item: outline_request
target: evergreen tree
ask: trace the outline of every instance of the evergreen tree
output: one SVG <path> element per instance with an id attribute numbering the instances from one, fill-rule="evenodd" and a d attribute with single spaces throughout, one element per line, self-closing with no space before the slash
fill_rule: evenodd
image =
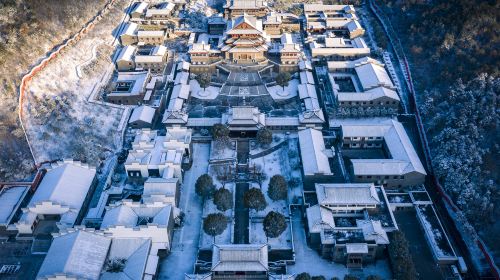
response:
<path id="1" fill-rule="evenodd" d="M 267 206 L 267 203 L 265 199 L 264 195 L 260 189 L 256 188 L 252 188 L 245 192 L 244 197 L 244 201 L 245 207 L 256 210 L 256 211 L 260 211 L 264 210 Z"/>
<path id="2" fill-rule="evenodd" d="M 284 200 L 287 198 L 287 194 L 288 188 L 285 178 L 281 175 L 278 174 L 271 177 L 269 184 L 268 192 L 268 196 L 273 200 L 275 201 L 280 200 Z"/>
<path id="3" fill-rule="evenodd" d="M 205 198 L 209 197 L 213 194 L 215 190 L 215 186 L 214 186 L 212 177 L 211 176 L 207 174 L 202 174 L 197 180 L 195 184 L 195 190 L 198 195 L 205 199 Z"/>
<path id="4" fill-rule="evenodd" d="M 278 237 L 286 230 L 287 226 L 286 220 L 284 216 L 280 213 L 278 212 L 272 211 L 268 213 L 264 219 L 263 224 L 264 231 L 266 235 L 267 239 L 270 238 L 276 238 Z"/>
<path id="5" fill-rule="evenodd" d="M 225 216 L 221 213 L 213 213 L 211 214 L 210 214 L 204 219 L 203 224 L 203 229 L 205 233 L 213 237 L 214 242 L 215 244 L 215 237 L 218 235 L 222 234 L 227 227 L 228 220 L 226 216 Z"/>
<path id="6" fill-rule="evenodd" d="M 233 197 L 232 192 L 227 189 L 223 188 L 219 188 L 214 194 L 214 203 L 219 211 L 225 211 L 231 209 L 233 206 Z"/>

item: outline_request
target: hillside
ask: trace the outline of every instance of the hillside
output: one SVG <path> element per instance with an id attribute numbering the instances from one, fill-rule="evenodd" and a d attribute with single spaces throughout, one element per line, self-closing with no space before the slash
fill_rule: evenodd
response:
<path id="1" fill-rule="evenodd" d="M 417 89 L 417 94 L 431 147 L 435 172 L 447 191 L 475 225 L 481 235 L 494 251 L 498 262 L 500 253 L 498 234 L 500 223 L 497 218 L 500 214 L 500 195 L 497 159 L 499 150 L 498 141 L 499 114 L 498 99 L 500 91 L 499 67 L 500 63 L 499 17 L 500 1 L 469 1 L 465 0 L 451 1 L 440 0 L 432 1 L 412 0 L 414 1 L 379 0 L 400 38 L 410 62 Z"/>
<path id="2" fill-rule="evenodd" d="M 0 180 L 24 179 L 30 172 L 32 168 L 32 160 L 17 119 L 17 89 L 22 75 L 28 71 L 29 67 L 42 57 L 56 45 L 81 28 L 83 24 L 93 17 L 99 9 L 105 5 L 106 0 L 89 0 L 85 1 L 71 0 L 6 0 L 0 2 L 0 98 L 3 102 L 0 102 Z"/>

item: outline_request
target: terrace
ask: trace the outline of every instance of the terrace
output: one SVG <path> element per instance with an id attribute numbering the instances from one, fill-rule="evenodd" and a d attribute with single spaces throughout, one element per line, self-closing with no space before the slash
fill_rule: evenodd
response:
<path id="1" fill-rule="evenodd" d="M 432 205 L 417 205 L 415 208 L 417 212 L 417 216 L 420 223 L 424 230 L 426 239 L 431 249 L 433 256 L 437 262 L 442 264 L 451 263 L 455 262 L 457 259 L 454 251 L 452 248 L 447 236 L 437 215 Z"/>

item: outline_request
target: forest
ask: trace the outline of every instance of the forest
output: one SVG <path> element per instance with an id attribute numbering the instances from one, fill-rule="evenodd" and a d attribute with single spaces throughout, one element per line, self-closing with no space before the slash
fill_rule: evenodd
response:
<path id="1" fill-rule="evenodd" d="M 80 29 L 84 23 L 91 19 L 99 9 L 105 5 L 105 0 L 3 0 L 0 4 L 0 101 L 0 151 L 0 181 L 25 178 L 33 168 L 33 163 L 24 136 L 17 118 L 18 85 L 23 74 L 29 70 L 29 66 L 42 57 L 55 46 Z"/>
<path id="2" fill-rule="evenodd" d="M 391 20 L 392 24 L 399 36 L 411 65 L 412 73 L 417 89 L 416 97 L 420 107 L 430 145 L 435 173 L 448 192 L 494 251 L 498 253 L 500 223 L 496 217 L 500 216 L 500 192 L 498 187 L 499 117 L 498 99 L 500 91 L 499 67 L 500 63 L 499 17 L 500 13 L 500 1 L 437 0 L 433 1 L 415 0 L 406 1 L 390 0 L 376 0 Z"/>

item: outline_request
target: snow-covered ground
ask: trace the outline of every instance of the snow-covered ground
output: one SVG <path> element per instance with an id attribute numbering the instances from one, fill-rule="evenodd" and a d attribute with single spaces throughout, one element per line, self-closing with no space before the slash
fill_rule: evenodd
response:
<path id="1" fill-rule="evenodd" d="M 69 47 L 53 61 L 31 81 L 27 96 L 25 120 L 29 137 L 32 141 L 34 153 L 39 162 L 52 159 L 65 158 L 87 159 L 93 164 L 97 163 L 95 155 L 102 156 L 103 151 L 111 151 L 119 147 L 120 134 L 118 130 L 125 109 L 116 106 L 112 107 L 88 102 L 88 98 L 96 84 L 100 83 L 102 78 L 112 67 L 112 62 L 110 58 L 114 50 L 112 33 L 116 23 L 122 21 L 125 5 L 129 2 L 122 0 L 87 34 L 74 45 Z M 66 100 L 66 105 L 57 106 L 51 111 L 52 105 L 46 106 L 50 101 L 57 99 Z M 49 109 L 45 116 L 52 115 L 51 117 L 43 120 L 37 114 L 41 105 Z"/>
<path id="2" fill-rule="evenodd" d="M 228 145 L 220 144 L 219 144 L 215 141 L 211 141 L 211 147 L 210 160 L 219 160 L 232 159 L 236 159 L 236 141 L 233 140 L 232 139 Z"/>
<path id="3" fill-rule="evenodd" d="M 345 265 L 334 263 L 323 258 L 314 250 L 307 246 L 305 232 L 300 217 L 299 212 L 295 212 L 292 219 L 293 229 L 293 234 L 296 262 L 296 263 L 287 267 L 287 272 L 290 274 L 298 274 L 303 272 L 307 272 L 313 276 L 320 275 L 324 276 L 328 279 L 335 277 L 342 279 L 345 275 L 350 273 L 358 276 L 365 277 L 371 275 L 377 275 L 384 279 L 391 279 L 391 274 L 388 262 L 385 260 L 377 260 L 375 264 L 365 265 L 362 270 L 350 271 Z"/>
<path id="4" fill-rule="evenodd" d="M 198 177 L 207 172 L 210 146 L 207 144 L 194 143 L 193 148 L 193 164 L 190 170 L 186 171 L 184 175 L 184 179 L 181 190 L 180 207 L 185 214 L 184 223 L 183 227 L 174 231 L 171 251 L 168 257 L 161 261 L 158 275 L 158 279 L 163 279 L 184 280 L 185 273 L 193 273 L 194 265 L 198 251 L 198 243 L 201 229 L 202 215 L 201 199 L 195 194 L 195 183 Z"/>
<path id="5" fill-rule="evenodd" d="M 267 194 L 270 178 L 274 175 L 283 175 L 284 173 L 282 166 L 284 160 L 282 154 L 283 152 L 281 147 L 281 149 L 262 157 L 251 160 L 250 167 L 254 164 L 261 166 L 262 170 L 266 173 L 266 178 L 262 184 L 262 190 L 268 204 L 266 209 L 258 212 L 254 210 L 250 210 L 250 234 L 249 238 L 251 243 L 267 243 L 267 239 L 263 230 L 263 226 L 262 222 L 264 217 L 271 211 L 279 212 L 286 217 L 289 217 L 288 205 L 286 200 L 273 201 Z M 272 248 L 291 249 L 291 245 L 292 235 L 290 226 L 288 226 L 284 233 L 283 233 L 278 237 L 269 239 L 269 243 Z M 254 182 L 250 187 L 253 188 L 259 188 L 258 184 Z"/>
<path id="6" fill-rule="evenodd" d="M 210 86 L 205 89 L 201 88 L 199 84 L 196 80 L 194 80 L 194 79 L 190 81 L 190 84 L 191 96 L 198 99 L 207 100 L 211 100 L 215 99 L 219 95 L 220 91 L 219 87 Z"/>
<path id="7" fill-rule="evenodd" d="M 220 235 L 216 236 L 215 241 L 216 244 L 231 244 L 233 232 L 232 228 L 233 218 L 233 211 L 234 210 L 230 209 L 222 213 L 229 219 L 228 225 L 225 231 Z M 208 215 L 212 213 L 220 213 L 216 206 L 213 202 L 213 198 L 211 198 L 206 200 L 203 209 L 202 217 L 204 218 Z M 214 241 L 213 237 L 203 232 L 200 233 L 202 237 L 200 243 L 200 248 L 209 248 L 213 245 Z M 217 180 L 216 176 L 213 172 L 209 172 L 213 179 L 214 183 L 218 189 L 222 187 L 222 184 Z M 225 188 L 232 192 L 234 196 L 235 183 L 231 182 L 225 184 Z M 234 199 L 233 202 L 234 205 Z"/>
<path id="8" fill-rule="evenodd" d="M 281 100 L 285 100 L 296 97 L 298 93 L 298 86 L 300 82 L 298 79 L 292 79 L 289 83 L 287 87 L 286 85 L 283 91 L 283 87 L 277 85 L 275 86 L 268 87 L 267 89 L 273 99 L 277 101 Z"/>

